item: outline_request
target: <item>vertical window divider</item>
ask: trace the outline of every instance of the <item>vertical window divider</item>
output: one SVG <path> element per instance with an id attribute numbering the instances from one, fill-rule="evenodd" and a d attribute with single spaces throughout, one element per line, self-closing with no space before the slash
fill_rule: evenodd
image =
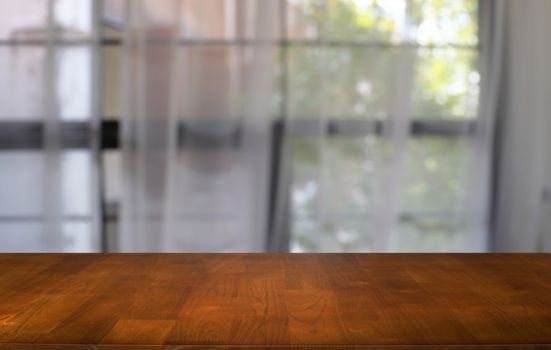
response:
<path id="1" fill-rule="evenodd" d="M 47 0 L 47 16 L 45 46 L 45 69 L 44 88 L 45 93 L 43 103 L 43 143 L 44 157 L 43 196 L 42 200 L 43 204 L 44 225 L 41 237 L 43 246 L 47 252 L 55 247 L 62 238 L 63 234 L 63 226 L 61 222 L 63 215 L 62 183 L 61 178 L 62 174 L 61 135 L 61 125 L 59 111 L 56 101 L 57 86 L 56 81 L 57 72 L 56 51 L 55 0 Z"/>
<path id="2" fill-rule="evenodd" d="M 92 205 L 97 207 L 92 210 L 92 232 L 99 238 L 98 247 L 100 251 L 104 253 L 109 251 L 107 223 L 107 212 L 105 174 L 105 167 L 103 154 L 102 141 L 103 98 L 103 53 L 102 32 L 103 0 L 91 0 L 92 22 L 92 35 L 90 47 L 91 51 L 92 75 L 90 128 L 92 135 L 89 147 L 90 149 L 93 167 L 92 182 Z"/>
<path id="3" fill-rule="evenodd" d="M 281 51 L 280 60 L 281 65 L 280 80 L 281 102 L 280 110 L 281 114 L 279 122 L 276 120 L 272 122 L 271 162 L 270 199 L 267 234 L 268 234 L 266 251 L 289 251 L 290 231 L 290 226 L 291 218 L 289 214 L 290 204 L 291 180 L 289 173 L 288 159 L 287 161 L 289 142 L 285 136 L 288 135 L 289 122 L 287 119 L 289 115 L 288 108 L 289 40 L 287 21 L 287 15 L 288 7 L 287 0 L 280 0 L 280 32 L 281 38 L 278 47 Z"/>

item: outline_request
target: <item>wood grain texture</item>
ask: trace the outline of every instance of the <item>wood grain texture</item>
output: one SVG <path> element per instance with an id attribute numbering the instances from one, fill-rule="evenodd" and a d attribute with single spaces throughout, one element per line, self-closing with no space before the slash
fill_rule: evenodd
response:
<path id="1" fill-rule="evenodd" d="M 151 350 L 213 348 L 252 349 L 328 349 L 337 348 L 360 349 L 551 349 L 551 255 L 541 254 L 0 254 L 0 349 L 146 349 Z"/>

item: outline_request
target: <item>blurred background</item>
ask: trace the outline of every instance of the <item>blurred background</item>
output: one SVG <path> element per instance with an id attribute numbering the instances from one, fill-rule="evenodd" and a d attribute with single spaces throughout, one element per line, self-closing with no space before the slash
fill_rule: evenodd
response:
<path id="1" fill-rule="evenodd" d="M 0 0 L 0 252 L 266 252 L 420 252 L 551 251 L 551 125 L 551 20 L 551 2 L 543 0 Z"/>

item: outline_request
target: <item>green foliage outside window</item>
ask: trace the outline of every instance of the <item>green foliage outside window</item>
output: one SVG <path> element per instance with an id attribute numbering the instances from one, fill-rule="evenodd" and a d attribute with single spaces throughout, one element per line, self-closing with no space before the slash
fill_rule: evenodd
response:
<path id="1" fill-rule="evenodd" d="M 406 50 L 413 50 L 415 70 L 411 100 L 411 119 L 450 119 L 468 120 L 476 117 L 479 93 L 477 0 L 345 0 L 307 1 L 289 0 L 289 11 L 295 12 L 290 18 L 290 39 L 322 40 L 343 45 L 322 46 L 307 46 L 291 45 L 288 52 L 287 111 L 289 119 L 318 118 L 390 119 L 389 111 L 399 78 L 396 69 L 398 56 Z M 321 146 L 318 139 L 295 138 L 292 142 L 293 181 L 292 190 L 293 233 L 292 248 L 303 251 L 369 249 L 371 213 L 377 203 L 373 203 L 381 167 L 393 146 L 385 139 L 370 136 L 344 139 L 328 138 Z M 452 250 L 456 236 L 462 228 L 461 215 L 469 148 L 468 137 L 433 136 L 429 137 L 411 137 L 405 149 L 400 187 L 400 222 L 395 235 L 399 238 L 395 249 L 414 250 Z M 322 158 L 321 147 L 326 150 Z"/>

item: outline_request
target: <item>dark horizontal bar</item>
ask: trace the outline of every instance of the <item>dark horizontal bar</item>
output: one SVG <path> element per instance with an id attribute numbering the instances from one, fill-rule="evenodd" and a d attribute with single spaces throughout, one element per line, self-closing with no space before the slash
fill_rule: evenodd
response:
<path id="1" fill-rule="evenodd" d="M 232 120 L 207 119 L 203 120 L 187 120 L 179 125 L 178 132 L 178 143 L 181 148 L 190 149 L 212 150 L 217 149 L 230 149 L 238 147 L 242 136 L 242 129 L 239 120 L 236 119 Z"/>
<path id="2" fill-rule="evenodd" d="M 52 45 L 61 47 L 66 46 L 83 46 L 96 44 L 98 42 L 93 39 L 84 38 L 86 39 L 57 39 L 50 41 L 46 39 L 27 39 L 23 40 L 19 39 L 14 40 L 10 39 L 6 40 L 0 40 L 0 47 L 9 47 L 42 46 Z M 103 40 L 99 41 L 103 44 Z"/>
<path id="3" fill-rule="evenodd" d="M 0 150 L 39 149 L 44 146 L 44 123 L 39 121 L 0 121 Z M 67 149 L 85 148 L 89 146 L 93 136 L 91 125 L 86 122 L 81 122 L 65 121 L 60 123 L 60 128 L 59 147 Z"/>
<path id="4" fill-rule="evenodd" d="M 181 148 L 206 150 L 234 148 L 238 148 L 242 134 L 242 129 L 238 119 L 231 120 L 213 119 L 202 120 L 187 120 L 180 123 L 178 129 L 178 143 Z M 341 137 L 359 137 L 369 135 L 379 135 L 383 133 L 386 121 L 373 119 L 331 119 L 324 122 L 314 118 L 305 119 L 287 120 L 284 129 L 290 135 L 297 137 L 316 136 L 323 132 L 330 136 Z M 44 135 L 43 123 L 39 121 L 0 121 L 0 150 L 12 150 L 41 149 L 44 145 Z M 413 136 L 429 135 L 451 137 L 458 137 L 467 136 L 474 132 L 476 125 L 476 120 L 421 120 L 417 119 L 410 122 L 410 131 Z M 59 146 L 66 149 L 89 148 L 96 134 L 89 122 L 63 121 L 60 125 L 60 133 Z M 102 149 L 118 149 L 120 145 L 120 122 L 116 120 L 103 120 L 100 132 Z M 166 131 L 169 126 L 164 122 L 152 122 L 147 128 L 158 128 L 161 133 Z M 273 121 L 273 128 L 281 123 L 281 118 Z M 151 142 L 166 142 L 160 139 Z"/>
<path id="5" fill-rule="evenodd" d="M 336 119 L 332 119 L 324 120 L 316 118 L 298 118 L 286 121 L 286 132 L 294 136 L 316 136 L 323 132 L 324 132 L 332 136 L 344 135 L 355 136 L 361 136 L 371 134 L 380 134 L 382 129 L 382 121 L 374 119 L 344 119 L 340 120 Z"/>
<path id="6" fill-rule="evenodd" d="M 450 136 L 463 136 L 472 134 L 476 128 L 476 120 L 473 119 L 469 120 L 412 120 L 410 133 L 414 135 L 427 135 Z"/>
<path id="7" fill-rule="evenodd" d="M 378 119 L 367 119 L 351 118 L 341 119 L 335 118 L 324 121 L 316 118 L 305 118 L 292 120 L 287 122 L 287 132 L 295 136 L 314 136 L 318 135 L 323 131 L 331 136 L 345 136 L 358 137 L 373 134 L 378 135 L 383 133 L 385 126 L 385 121 Z M 470 135 L 475 130 L 476 122 L 474 119 L 468 120 L 451 119 L 447 120 L 439 119 L 414 119 L 409 122 L 410 133 L 415 136 L 428 135 L 445 136 L 449 137 Z"/>

